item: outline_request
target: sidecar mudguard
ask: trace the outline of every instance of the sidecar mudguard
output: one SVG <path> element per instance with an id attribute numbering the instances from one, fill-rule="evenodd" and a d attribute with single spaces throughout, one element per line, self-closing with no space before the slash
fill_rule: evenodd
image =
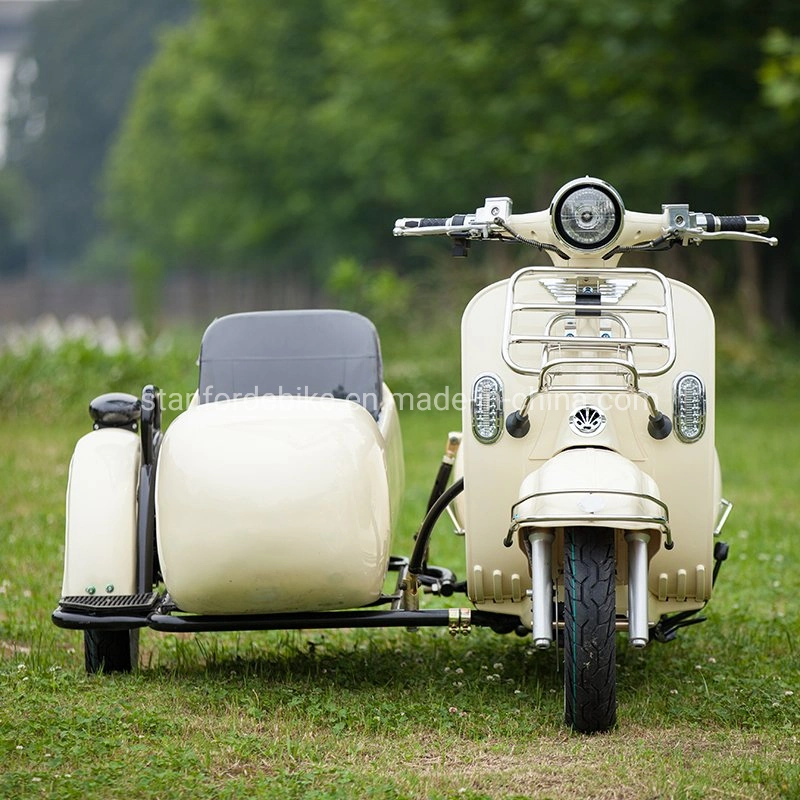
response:
<path id="1" fill-rule="evenodd" d="M 558 453 L 541 467 L 525 477 L 520 488 L 520 500 L 514 505 L 513 520 L 517 527 L 554 528 L 569 526 L 597 526 L 626 530 L 653 530 L 663 532 L 668 530 L 667 508 L 661 501 L 657 483 L 630 460 L 611 450 L 598 448 L 573 448 Z"/>
<path id="2" fill-rule="evenodd" d="M 136 551 L 137 495 L 141 454 L 140 438 L 130 430 L 118 428 L 104 428 L 87 433 L 78 441 L 70 464 L 67 493 L 65 557 L 62 596 L 80 596 L 131 595 L 136 592 L 137 555 Z"/>
<path id="3" fill-rule="evenodd" d="M 384 385 L 380 420 L 361 405 L 345 399 L 299 396 L 261 396 L 194 404 L 174 421 L 163 438 L 157 471 L 156 506 L 158 550 L 166 589 L 181 610 L 202 614 L 247 614 L 314 611 L 351 608 L 371 604 L 381 596 L 388 563 L 393 520 L 402 490 L 402 459 L 396 411 L 391 394 Z"/>

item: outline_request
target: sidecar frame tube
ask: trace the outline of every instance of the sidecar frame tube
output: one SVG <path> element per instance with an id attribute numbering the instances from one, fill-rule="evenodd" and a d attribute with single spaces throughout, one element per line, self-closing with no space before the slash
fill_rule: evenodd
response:
<path id="1" fill-rule="evenodd" d="M 516 620 L 508 615 L 483 612 L 468 608 L 435 609 L 411 611 L 388 610 L 384 611 L 340 611 L 309 613 L 258 615 L 186 615 L 163 613 L 152 613 L 148 616 L 116 615 L 94 615 L 77 613 L 58 608 L 52 615 L 53 622 L 59 627 L 78 630 L 123 630 L 147 627 L 164 632 L 215 632 L 353 628 L 426 627 L 448 627 L 454 633 L 467 633 L 470 625 L 493 628 L 499 626 L 512 631 L 517 626 L 509 624 Z"/>
<path id="2" fill-rule="evenodd" d="M 121 615 L 95 615 L 69 611 L 59 607 L 52 614 L 51 618 L 53 623 L 60 628 L 76 630 L 129 630 L 147 627 L 149 623 L 146 616 L 119 614 Z"/>

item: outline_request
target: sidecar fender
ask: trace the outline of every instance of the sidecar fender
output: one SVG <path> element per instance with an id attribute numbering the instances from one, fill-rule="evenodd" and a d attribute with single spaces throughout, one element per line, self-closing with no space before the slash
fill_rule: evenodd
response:
<path id="1" fill-rule="evenodd" d="M 520 500 L 513 506 L 512 521 L 518 527 L 551 528 L 580 525 L 599 526 L 627 530 L 647 530 L 666 531 L 668 527 L 667 508 L 661 501 L 658 487 L 655 481 L 630 460 L 613 451 L 599 448 L 575 448 L 560 452 L 541 467 L 525 477 L 520 487 Z"/>
<path id="2" fill-rule="evenodd" d="M 62 596 L 121 594 L 130 595 L 136 592 L 136 550 L 137 494 L 140 465 L 140 441 L 136 434 L 126 429 L 106 428 L 90 432 L 78 441 L 70 464 L 66 503 L 66 540 Z"/>

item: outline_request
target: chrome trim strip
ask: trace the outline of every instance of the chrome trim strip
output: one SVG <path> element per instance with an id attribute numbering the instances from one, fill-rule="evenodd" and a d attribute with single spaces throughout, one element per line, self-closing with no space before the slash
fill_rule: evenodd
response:
<path id="1" fill-rule="evenodd" d="M 505 540 L 509 545 L 513 540 L 513 536 L 521 527 L 532 526 L 543 523 L 565 525 L 600 522 L 619 523 L 631 522 L 640 523 L 651 523 L 665 534 L 667 549 L 672 549 L 673 543 L 668 508 L 664 502 L 654 496 L 643 493 L 618 490 L 598 489 L 567 489 L 551 492 L 535 492 L 522 498 L 512 505 L 512 521 Z M 536 498 L 568 495 L 576 495 L 594 494 L 633 497 L 651 502 L 662 510 L 664 516 L 632 515 L 605 515 L 590 513 L 579 513 L 554 516 L 550 515 L 529 516 L 520 518 L 515 516 L 515 509 L 523 503 Z"/>

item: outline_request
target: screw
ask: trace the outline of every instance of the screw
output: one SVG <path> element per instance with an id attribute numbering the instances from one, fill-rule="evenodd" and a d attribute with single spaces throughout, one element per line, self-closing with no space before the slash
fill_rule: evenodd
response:
<path id="1" fill-rule="evenodd" d="M 108 593 L 112 593 L 114 590 L 114 585 L 112 584 L 108 584 L 105 588 L 106 592 Z"/>
<path id="2" fill-rule="evenodd" d="M 93 586 L 88 586 L 86 589 L 87 594 L 91 595 L 95 594 L 96 590 L 97 589 Z"/>

